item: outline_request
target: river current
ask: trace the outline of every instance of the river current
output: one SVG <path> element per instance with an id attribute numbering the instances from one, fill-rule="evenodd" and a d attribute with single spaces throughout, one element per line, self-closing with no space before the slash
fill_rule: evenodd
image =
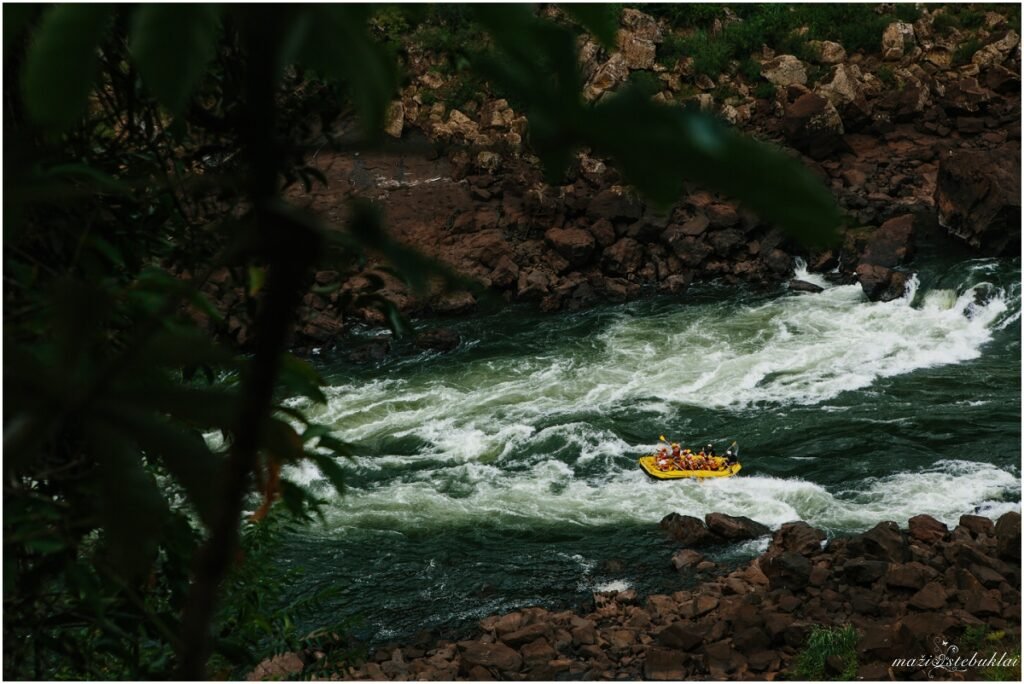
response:
<path id="1" fill-rule="evenodd" d="M 529 605 L 569 607 L 596 591 L 632 587 L 641 592 L 673 591 L 691 582 L 668 565 L 673 547 L 657 526 L 670 511 L 699 516 L 714 511 L 747 516 L 771 526 L 799 518 L 839 536 L 925 512 L 953 525 L 962 513 L 996 514 L 1021 508 L 1020 260 L 930 258 L 922 259 L 906 297 L 887 303 L 869 303 L 857 285 L 834 286 L 798 266 L 798 276 L 826 287 L 821 294 L 739 291 L 708 286 L 691 290 L 684 299 L 656 298 L 569 314 L 545 315 L 517 308 L 454 323 L 464 342 L 453 353 L 393 357 L 376 367 L 361 367 L 323 355 L 316 361 L 330 385 L 328 406 L 309 408 L 316 418 L 335 427 L 339 437 L 360 444 L 360 455 L 349 463 L 349 490 L 341 497 L 331 494 L 313 468 L 293 473 L 331 498 L 326 521 L 285 540 L 282 562 L 306 570 L 296 595 L 330 587 L 337 593 L 304 619 L 312 628 L 358 616 L 358 634 L 372 642 L 407 638 L 425 628 L 456 632 L 485 615 Z M 638 469 L 635 458 L 654 449 L 661 434 L 690 446 L 738 442 L 743 470 L 738 477 L 701 483 L 652 481 Z M 713 552 L 724 563 L 750 558 L 767 544 L 762 540 Z"/>

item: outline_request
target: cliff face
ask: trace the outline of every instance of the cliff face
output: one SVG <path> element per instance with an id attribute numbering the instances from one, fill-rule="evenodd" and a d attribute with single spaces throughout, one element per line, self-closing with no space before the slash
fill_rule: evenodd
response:
<path id="1" fill-rule="evenodd" d="M 814 40 L 804 60 L 763 46 L 744 69 L 733 65 L 715 78 L 695 72 L 693 58 L 664 59 L 660 56 L 677 35 L 667 22 L 631 8 L 623 11 L 616 49 L 609 53 L 584 35 L 578 44 L 587 100 L 598 101 L 639 76 L 655 84 L 654 100 L 702 109 L 761 139 L 788 147 L 832 189 L 839 205 L 862 225 L 848 232 L 841 247 L 809 254 L 730 200 L 692 188 L 669 213 L 657 214 L 624 185 L 609 161 L 582 152 L 563 185 L 547 185 L 525 143 L 528 121 L 507 102 L 481 92 L 455 107 L 438 97 L 458 86 L 460 75 L 444 74 L 438 54 L 412 43 L 406 46 L 409 82 L 391 108 L 387 133 L 398 140 L 395 151 L 351 156 L 322 152 L 314 160 L 330 184 L 301 199 L 337 222 L 350 195 L 367 196 L 382 201 L 389 230 L 399 239 L 443 261 L 504 300 L 533 302 L 545 311 L 572 310 L 602 301 L 623 301 L 651 291 L 681 295 L 691 282 L 712 279 L 765 286 L 790 278 L 794 254 L 806 256 L 813 270 L 832 271 L 847 282 L 859 278 L 871 299 L 899 297 L 905 278 L 900 270 L 912 256 L 915 237 L 924 232 L 947 233 L 986 254 L 1011 254 L 1019 249 L 1020 37 L 1004 16 L 991 12 L 971 31 L 943 28 L 943 8 L 934 8 L 912 23 L 895 21 L 882 30 L 880 54 L 848 51 L 839 43 Z M 348 294 L 377 289 L 407 314 L 442 315 L 473 311 L 478 299 L 467 290 L 414 299 L 401 283 L 371 263 L 363 271 L 322 272 L 316 278 L 323 291 L 338 286 L 334 294 L 308 294 L 296 340 L 298 346 L 322 346 L 339 337 L 346 325 L 336 306 Z M 380 313 L 365 309 L 345 312 L 349 320 L 384 321 Z M 741 21 L 727 13 L 725 23 Z"/>

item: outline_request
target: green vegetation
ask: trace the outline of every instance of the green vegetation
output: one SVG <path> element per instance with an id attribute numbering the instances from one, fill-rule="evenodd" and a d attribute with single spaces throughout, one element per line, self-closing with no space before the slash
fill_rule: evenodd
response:
<path id="1" fill-rule="evenodd" d="M 321 378 L 309 364 L 289 354 L 289 336 L 306 292 L 337 290 L 341 283 L 315 286 L 314 271 L 353 269 L 373 253 L 420 296 L 432 280 L 465 287 L 467 283 L 386 233 L 379 208 L 367 200 L 350 200 L 344 230 L 301 208 L 294 197 L 327 180 L 310 160 L 316 148 L 346 154 L 380 145 L 387 108 L 400 86 L 396 34 L 420 24 L 392 9 L 377 17 L 370 5 L 5 5 L 4 166 L 4 676 L 13 679 L 202 679 L 211 672 L 240 674 L 274 649 L 308 644 L 347 658 L 345 641 L 297 629 L 305 601 L 279 606 L 268 603 L 289 576 L 272 567 L 272 542 L 280 518 L 299 524 L 315 518 L 323 504 L 319 494 L 289 477 L 289 465 L 312 463 L 340 493 L 346 477 L 341 462 L 359 451 L 307 415 L 306 408 L 325 401 Z M 658 206 L 670 206 L 691 180 L 736 198 L 795 238 L 816 243 L 831 239 L 842 218 L 827 189 L 799 163 L 702 115 L 656 104 L 642 93 L 645 80 L 595 105 L 583 103 L 573 28 L 539 18 L 529 6 L 459 6 L 433 8 L 444 31 L 432 34 L 433 45 L 458 52 L 443 65 L 478 77 L 451 96 L 473 98 L 484 80 L 514 101 L 529 118 L 528 142 L 552 182 L 560 182 L 580 147 L 612 160 L 625 179 Z M 338 309 L 376 307 L 399 335 L 409 325 L 377 290 L 339 296 Z M 615 22 L 581 4 L 564 10 L 608 47 L 614 39 Z M 239 302 L 224 316 L 206 294 L 216 285 Z M 313 130 L 334 131 L 342 118 L 358 122 L 341 138 L 315 136 Z"/>
<path id="2" fill-rule="evenodd" d="M 764 99 L 772 99 L 775 97 L 776 89 L 775 85 L 767 81 L 762 81 L 757 84 L 754 90 L 754 93 L 757 98 Z"/>
<path id="3" fill-rule="evenodd" d="M 952 58 L 952 65 L 959 66 L 969 63 L 974 54 L 984 46 L 984 43 L 976 37 L 971 37 L 960 44 L 955 51 Z"/>
<path id="4" fill-rule="evenodd" d="M 843 668 L 835 679 L 847 681 L 855 679 L 858 665 L 856 647 L 859 638 L 856 631 L 850 624 L 842 627 L 831 627 L 816 626 L 812 629 L 804 649 L 797 656 L 793 675 L 796 679 L 816 681 L 829 679 L 826 668 L 828 659 L 833 656 L 839 657 Z"/>
<path id="5" fill-rule="evenodd" d="M 1001 656 L 1012 662 L 1013 666 L 986 666 L 974 673 L 976 678 L 985 681 L 1021 681 L 1021 651 L 1019 642 L 1012 639 L 1002 630 L 993 630 L 986 624 L 968 626 L 959 640 L 960 655 L 968 657 L 977 652 L 979 660 L 986 660 L 994 655 L 997 659 Z"/>
<path id="6" fill-rule="evenodd" d="M 885 86 L 891 88 L 896 84 L 896 79 L 891 67 L 883 64 L 877 70 L 876 75 L 882 82 Z"/>

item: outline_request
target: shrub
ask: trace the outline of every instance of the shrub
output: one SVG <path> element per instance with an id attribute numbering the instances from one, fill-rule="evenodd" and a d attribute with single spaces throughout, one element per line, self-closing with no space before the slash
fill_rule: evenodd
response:
<path id="1" fill-rule="evenodd" d="M 761 81 L 755 88 L 754 93 L 757 98 L 764 99 L 773 99 L 776 92 L 776 88 L 772 83 L 765 81 Z"/>
<path id="2" fill-rule="evenodd" d="M 690 3 L 655 3 L 657 4 L 642 5 L 641 10 L 652 16 L 666 19 L 672 28 L 688 28 L 709 26 L 714 20 L 722 14 L 722 5 L 709 3 L 694 4 Z"/>
<path id="3" fill-rule="evenodd" d="M 664 89 L 664 84 L 654 72 L 643 70 L 639 70 L 631 73 L 627 81 L 627 86 L 636 88 L 644 95 L 648 97 L 652 96 Z"/>
<path id="4" fill-rule="evenodd" d="M 892 87 L 895 83 L 895 78 L 892 69 L 886 65 L 882 65 L 875 74 L 887 87 Z"/>
<path id="5" fill-rule="evenodd" d="M 745 78 L 752 82 L 756 81 L 760 78 L 761 66 L 757 61 L 749 57 L 747 57 L 740 61 L 739 71 Z"/>
<path id="6" fill-rule="evenodd" d="M 858 664 L 856 650 L 858 638 L 856 630 L 850 624 L 842 627 L 831 628 L 820 626 L 813 627 L 804 650 L 797 656 L 794 674 L 798 680 L 826 680 L 826 664 L 829 657 L 837 656 L 842 660 L 843 669 L 839 676 L 840 680 L 851 680 L 855 678 Z"/>
<path id="7" fill-rule="evenodd" d="M 940 35 L 947 35 L 960 25 L 959 21 L 955 15 L 947 11 L 934 14 L 932 25 L 934 31 Z"/>
<path id="8" fill-rule="evenodd" d="M 983 42 L 974 36 L 960 44 L 954 53 L 952 60 L 953 66 L 960 66 L 969 63 L 974 54 L 983 47 Z"/>

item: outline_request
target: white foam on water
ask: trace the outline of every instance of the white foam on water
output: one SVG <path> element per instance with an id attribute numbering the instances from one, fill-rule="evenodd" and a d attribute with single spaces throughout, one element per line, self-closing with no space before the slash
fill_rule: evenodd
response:
<path id="1" fill-rule="evenodd" d="M 629 581 L 623 579 L 619 579 L 593 584 L 593 591 L 601 593 L 606 592 L 622 592 L 627 590 L 633 586 Z"/>
<path id="2" fill-rule="evenodd" d="M 995 328 L 1019 310 L 1019 286 L 1009 307 L 1006 294 L 997 290 L 979 305 L 974 294 L 984 284 L 919 293 L 920 285 L 914 277 L 904 298 L 884 303 L 868 303 L 858 285 L 829 287 L 819 294 L 780 298 L 756 304 L 695 305 L 638 318 L 624 309 L 590 340 L 556 340 L 538 352 L 469 359 L 464 364 L 439 364 L 416 374 L 329 387 L 327 407 L 308 407 L 313 419 L 333 425 L 342 439 L 370 444 L 402 439 L 414 453 L 385 453 L 354 461 L 356 471 L 396 470 L 394 476 L 350 490 L 332 506 L 337 525 L 394 528 L 456 524 L 534 525 L 540 521 L 569 526 L 658 521 L 668 511 L 697 515 L 712 511 L 748 516 L 772 526 L 798 518 L 833 529 L 862 529 L 889 518 L 900 521 L 922 512 L 955 523 L 960 514 L 990 502 L 997 507 L 1014 488 L 1019 499 L 1020 477 L 986 464 L 950 461 L 937 468 L 857 483 L 858 491 L 833 493 L 807 480 L 750 476 L 700 483 L 651 482 L 635 466 L 635 455 L 655 446 L 627 443 L 610 430 L 593 428 L 586 417 L 623 408 L 668 414 L 687 404 L 737 412 L 751 407 L 823 404 L 822 411 L 848 410 L 826 403 L 847 391 L 867 388 L 879 379 L 978 358 Z M 303 482 L 315 478 L 315 469 L 298 473 Z"/>

